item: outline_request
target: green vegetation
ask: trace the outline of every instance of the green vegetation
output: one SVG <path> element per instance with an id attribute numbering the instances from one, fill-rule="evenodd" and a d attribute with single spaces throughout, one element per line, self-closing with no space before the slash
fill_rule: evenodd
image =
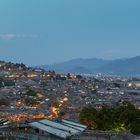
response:
<path id="1" fill-rule="evenodd" d="M 0 78 L 0 88 L 6 86 L 14 86 L 15 84 L 13 80 L 8 79 Z"/>
<path id="2" fill-rule="evenodd" d="M 5 65 L 1 66 L 1 69 L 4 69 L 6 66 L 6 69 L 10 69 L 8 68 L 12 69 L 16 69 L 20 68 L 22 70 L 26 70 L 27 69 L 26 65 L 22 63 L 18 64 L 18 63 L 15 64 L 10 62 L 0 61 L 0 63 L 5 63 Z"/>
<path id="3" fill-rule="evenodd" d="M 20 71 L 26 71 L 30 69 L 30 68 L 26 66 L 26 65 L 22 63 L 18 64 L 19 63 L 14 63 L 10 62 L 0 61 L 1 66 L 0 64 L 0 70 L 3 71 L 12 71 L 10 72 L 17 71 L 15 72 Z M 2 77 L 2 76 L 1 75 L 1 77 Z"/>
<path id="4" fill-rule="evenodd" d="M 47 82 L 41 82 L 41 85 L 44 86 L 48 86 Z"/>
<path id="5" fill-rule="evenodd" d="M 26 95 L 31 96 L 37 96 L 37 93 L 39 93 L 33 90 L 29 89 L 26 93 Z"/>
<path id="6" fill-rule="evenodd" d="M 58 113 L 58 117 L 62 117 L 67 114 L 66 113 L 65 111 L 61 111 Z"/>
<path id="7" fill-rule="evenodd" d="M 25 101 L 26 106 L 32 106 L 30 107 L 38 105 L 40 103 L 36 100 L 31 98 L 26 98 Z"/>
<path id="8" fill-rule="evenodd" d="M 10 104 L 10 102 L 8 100 L 4 99 L 0 99 L 0 106 L 4 106 L 2 105 L 9 106 Z"/>
<path id="9" fill-rule="evenodd" d="M 103 105 L 102 109 L 98 110 L 92 107 L 84 107 L 81 111 L 79 117 L 80 122 L 86 125 L 91 129 L 101 130 L 105 131 L 109 130 L 120 131 L 125 130 L 129 130 L 134 134 L 140 134 L 140 110 L 136 109 L 132 104 L 125 102 L 121 103 L 123 104 L 118 104 L 120 105 L 116 108 L 111 108 L 105 105 Z"/>
<path id="10" fill-rule="evenodd" d="M 8 80 L 4 82 L 4 85 L 7 86 L 15 86 L 15 84 L 12 80 Z"/>
<path id="11" fill-rule="evenodd" d="M 27 98 L 25 98 L 25 104 L 28 106 L 35 106 L 39 104 L 39 103 L 36 98 L 38 93 L 38 92 L 33 90 L 28 87 L 27 86 L 28 91 L 24 94 L 27 95 Z"/>
<path id="12" fill-rule="evenodd" d="M 0 87 L 1 89 L 4 85 L 3 81 L 0 77 Z"/>
<path id="13" fill-rule="evenodd" d="M 53 104 L 52 102 L 50 106 L 52 106 L 56 108 L 59 108 L 59 104 L 57 102 L 53 102 Z"/>

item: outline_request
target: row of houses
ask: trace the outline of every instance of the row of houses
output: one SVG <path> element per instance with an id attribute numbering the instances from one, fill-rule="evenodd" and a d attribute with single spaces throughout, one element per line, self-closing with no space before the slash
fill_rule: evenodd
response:
<path id="1" fill-rule="evenodd" d="M 8 138 L 11 134 L 11 137 L 28 139 L 33 140 L 45 140 L 43 139 L 50 140 L 57 140 L 66 139 L 70 138 L 74 136 L 80 135 L 86 130 L 87 126 L 71 121 L 63 119 L 55 119 L 53 120 L 44 119 L 40 120 L 28 121 L 23 122 L 15 123 L 11 125 L 6 126 L 2 126 L 0 127 L 0 131 L 1 137 L 8 136 Z"/>

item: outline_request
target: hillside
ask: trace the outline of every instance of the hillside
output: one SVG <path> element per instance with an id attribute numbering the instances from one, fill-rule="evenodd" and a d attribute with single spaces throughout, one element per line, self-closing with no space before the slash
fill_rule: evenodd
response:
<path id="1" fill-rule="evenodd" d="M 119 75 L 140 75 L 140 56 L 138 56 L 136 57 L 124 59 L 111 60 L 97 59 L 96 58 L 90 59 L 74 59 L 66 62 L 54 64 L 53 65 L 49 65 L 37 66 L 38 67 L 53 70 L 58 71 L 56 72 L 72 73 L 87 74 L 87 73 L 91 74 L 96 73 L 108 74 Z"/>

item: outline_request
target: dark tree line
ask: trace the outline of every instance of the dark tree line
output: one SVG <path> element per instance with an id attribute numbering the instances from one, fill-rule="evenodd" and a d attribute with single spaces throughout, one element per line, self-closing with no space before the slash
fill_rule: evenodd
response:
<path id="1" fill-rule="evenodd" d="M 0 99 L 0 106 L 4 106 L 2 105 L 6 106 L 9 106 L 10 105 L 10 101 L 5 99 Z"/>
<path id="2" fill-rule="evenodd" d="M 135 107 L 135 106 L 127 102 L 122 102 L 124 103 L 117 105 L 119 106 L 115 108 L 111 108 L 105 105 L 103 105 L 102 109 L 98 110 L 92 107 L 84 107 L 81 111 L 79 117 L 80 122 L 88 126 L 89 129 L 101 130 L 105 131 L 109 130 L 120 131 L 125 130 L 129 130 L 134 134 L 140 134 L 140 110 L 136 108 Z"/>

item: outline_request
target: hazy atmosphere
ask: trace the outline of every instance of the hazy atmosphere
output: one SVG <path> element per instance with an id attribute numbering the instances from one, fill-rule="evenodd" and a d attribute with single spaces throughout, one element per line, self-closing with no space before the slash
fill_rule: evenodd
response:
<path id="1" fill-rule="evenodd" d="M 140 0 L 0 0 L 0 140 L 92 140 L 140 140 Z"/>
<path id="2" fill-rule="evenodd" d="M 0 3 L 0 59 L 3 60 L 15 62 L 22 62 L 29 65 L 50 64 L 58 62 L 61 62 L 75 58 L 99 58 L 112 59 L 136 56 L 139 55 L 140 49 L 140 14 L 140 0 L 115 0 L 117 1 L 110 0 L 69 0 L 71 1 L 63 0 L 1 0 Z"/>

